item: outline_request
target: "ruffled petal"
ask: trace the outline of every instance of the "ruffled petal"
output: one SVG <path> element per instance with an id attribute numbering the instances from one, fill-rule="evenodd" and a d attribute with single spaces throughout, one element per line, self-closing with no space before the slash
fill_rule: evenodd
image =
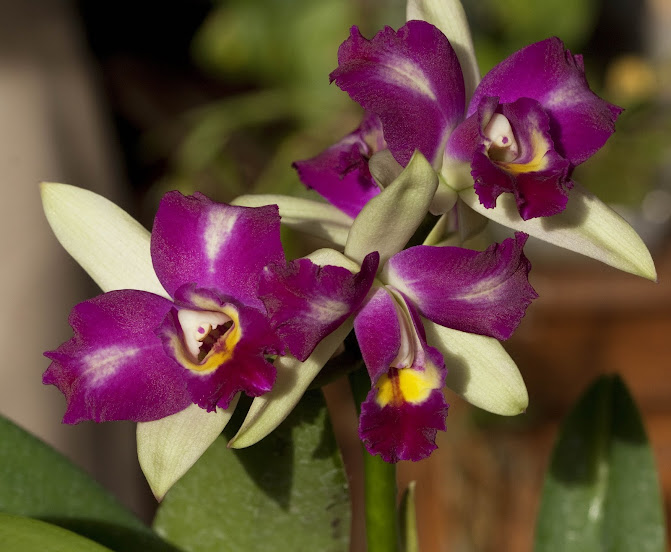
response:
<path id="1" fill-rule="evenodd" d="M 350 36 L 340 47 L 338 54 L 339 66 L 329 77 L 365 109 L 379 116 L 383 126 L 385 139 L 396 160 L 403 166 L 407 165 L 414 151 L 418 150 L 435 166 L 440 165 L 445 144 L 449 133 L 463 117 L 465 107 L 464 84 L 458 59 L 449 42 L 439 30 L 424 21 L 411 21 L 396 31 L 387 26 L 371 40 L 364 39 L 357 27 L 352 27 Z"/>
<path id="2" fill-rule="evenodd" d="M 216 407 L 227 408 L 237 393 L 241 391 L 254 397 L 264 394 L 272 388 L 276 373 L 274 366 L 266 360 L 266 356 L 280 354 L 282 347 L 280 341 L 271 328 L 267 318 L 258 310 L 242 305 L 233 299 L 220 295 L 215 291 L 189 284 L 178 289 L 176 293 L 176 307 L 167 313 L 157 332 L 162 341 L 166 353 L 185 369 L 185 377 L 192 402 L 209 411 L 213 411 Z M 203 333 L 202 346 L 195 349 L 191 346 L 190 336 L 195 332 Z"/>
<path id="3" fill-rule="evenodd" d="M 171 296 L 184 284 L 194 283 L 201 287 L 213 288 L 247 305 L 263 308 L 257 296 L 257 285 L 263 267 L 269 263 L 284 262 L 284 256 L 280 240 L 280 221 L 277 206 L 272 205 L 255 208 L 233 206 L 214 202 L 199 192 L 191 196 L 184 196 L 178 192 L 169 192 L 162 199 L 155 218 L 151 241 L 152 259 L 158 278 Z"/>
<path id="4" fill-rule="evenodd" d="M 377 270 L 379 259 L 378 252 L 373 252 L 366 256 L 358 273 L 353 274 L 345 268 L 337 266 L 319 266 L 307 259 L 299 259 L 284 265 L 270 265 L 265 269 L 259 288 L 259 295 L 267 310 L 272 326 L 294 356 L 304 362 L 320 341 L 343 323 L 359 306 L 366 296 L 371 286 Z"/>
<path id="5" fill-rule="evenodd" d="M 418 461 L 427 457 L 437 448 L 435 442 L 437 431 L 445 431 L 448 406 L 440 389 L 433 389 L 422 402 L 399 401 L 398 403 L 388 403 L 382 406 L 378 400 L 379 390 L 373 387 L 362 404 L 359 425 L 359 435 L 370 454 L 378 454 L 387 462 L 395 463 L 400 460 Z M 393 375 L 394 380 L 400 379 L 398 375 Z"/>
<path id="6" fill-rule="evenodd" d="M 551 131 L 556 151 L 573 165 L 580 164 L 600 149 L 614 131 L 614 123 L 622 109 L 603 100 L 591 91 L 585 77 L 582 57 L 572 55 L 558 38 L 553 37 L 526 47 L 513 54 L 490 71 L 479 84 L 469 105 L 468 116 L 476 112 L 483 98 L 490 96 L 499 97 L 500 103 L 511 103 L 520 98 L 529 98 L 537 100 L 549 114 Z"/>
<path id="7" fill-rule="evenodd" d="M 526 220 L 540 216 L 552 216 L 564 210 L 567 206 L 569 190 L 574 186 L 569 177 L 570 163 L 556 152 L 549 131 L 549 118 L 538 102 L 527 98 L 522 98 L 512 103 L 496 107 L 496 98 L 485 98 L 477 115 L 480 121 L 482 143 L 474 153 L 471 166 L 476 192 L 487 209 L 495 207 L 497 198 L 501 193 L 510 192 L 514 194 L 521 217 Z M 509 128 L 514 148 L 513 152 L 490 143 L 484 129 L 493 121 L 495 116 L 504 121 Z"/>
<path id="8" fill-rule="evenodd" d="M 76 305 L 68 320 L 74 331 L 74 337 L 53 351 L 44 354 L 53 361 L 43 376 L 43 383 L 56 385 L 65 396 L 68 404 L 63 423 L 74 424 L 86 419 L 100 422 L 117 420 L 150 421 L 165 417 L 182 410 L 191 404 L 182 368 L 164 353 L 163 345 L 153 332 L 173 306 L 169 300 L 150 293 L 132 290 L 119 290 L 110 292 Z"/>
<path id="9" fill-rule="evenodd" d="M 381 122 L 375 114 L 368 113 L 356 130 L 312 159 L 294 162 L 293 166 L 297 171 L 301 182 L 318 193 L 333 205 L 352 217 L 356 217 L 365 204 L 381 190 L 373 178 L 368 166 L 368 161 L 373 154 L 385 148 Z"/>
<path id="10" fill-rule="evenodd" d="M 445 382 L 446 372 L 443 358 L 437 350 L 427 345 L 420 319 L 412 307 L 398 294 L 381 287 L 357 314 L 355 324 L 357 338 L 372 381 L 372 388 L 361 408 L 359 431 L 360 438 L 371 454 L 380 454 L 385 461 L 411 460 L 416 461 L 426 457 L 436 448 L 435 439 L 437 430 L 445 430 L 445 419 L 448 407 L 441 392 Z M 377 337 L 374 331 L 377 318 Z"/>
<path id="11" fill-rule="evenodd" d="M 441 325 L 466 332 L 491 336 L 500 339 L 507 339 L 518 325 L 528 305 L 537 295 L 527 280 L 531 266 L 522 250 L 528 236 L 518 231 L 513 239 L 506 239 L 500 244 L 494 244 L 485 251 L 481 252 L 455 247 L 416 246 L 400 252 L 389 261 L 383 277 L 386 282 L 404 294 L 418 309 L 423 316 Z"/>

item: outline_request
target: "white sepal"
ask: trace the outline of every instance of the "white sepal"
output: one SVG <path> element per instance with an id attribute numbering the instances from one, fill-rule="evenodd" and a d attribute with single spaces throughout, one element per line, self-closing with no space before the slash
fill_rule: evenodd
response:
<path id="1" fill-rule="evenodd" d="M 517 415 L 525 411 L 528 405 L 528 396 L 525 384 L 516 365 L 499 342 L 493 338 L 447 328 L 423 319 L 428 344 L 438 349 L 444 357 L 447 370 L 446 386 L 472 404 L 495 414 L 510 416 Z"/>
<path id="2" fill-rule="evenodd" d="M 153 269 L 150 251 L 150 233 L 126 212 L 112 202 L 93 192 L 66 184 L 41 183 L 41 196 L 46 217 L 58 240 L 64 248 L 85 270 L 104 292 L 120 289 L 133 289 L 151 292 L 169 298 Z"/>
<path id="3" fill-rule="evenodd" d="M 503 194 L 498 198 L 496 208 L 488 209 L 482 206 L 473 188 L 460 191 L 460 197 L 468 206 L 482 215 L 502 225 L 520 231 L 563 248 L 577 252 L 605 263 L 621 270 L 655 281 L 656 273 L 654 263 L 646 246 L 633 228 L 619 215 L 582 186 L 576 183 L 570 192 L 568 204 L 564 211 L 551 217 L 539 217 L 524 221 L 520 217 L 512 194 Z"/>
<path id="4" fill-rule="evenodd" d="M 142 470 L 157 500 L 161 501 L 167 492 L 193 465 L 221 433 L 230 419 L 238 401 L 239 395 L 233 399 L 227 410 L 218 409 L 214 412 L 208 412 L 193 403 L 182 411 L 167 417 L 151 422 L 138 423 L 136 434 L 138 459 Z"/>
<path id="5" fill-rule="evenodd" d="M 352 224 L 345 248 L 345 254 L 356 262 L 361 263 L 367 254 L 373 251 L 378 251 L 380 255 L 380 268 L 393 255 L 402 250 L 426 216 L 438 185 L 438 177 L 434 170 L 422 154 L 416 151 L 405 169 L 389 186 L 367 203 Z"/>
<path id="6" fill-rule="evenodd" d="M 480 79 L 480 75 L 470 30 L 463 7 L 460 0 L 408 0 L 406 10 L 406 20 L 423 20 L 437 27 L 449 40 L 459 60 L 463 72 L 467 105 Z"/>
<path id="7" fill-rule="evenodd" d="M 282 223 L 295 230 L 327 240 L 341 247 L 345 245 L 353 219 L 332 205 L 323 202 L 302 198 L 297 198 L 283 195 L 265 194 L 250 195 L 237 196 L 230 204 L 248 207 L 258 207 L 268 205 L 278 205 Z"/>
<path id="8" fill-rule="evenodd" d="M 291 355 L 277 358 L 274 364 L 277 370 L 277 377 L 273 388 L 267 393 L 254 399 L 247 415 L 239 431 L 227 445 L 232 448 L 243 448 L 253 445 L 272 432 L 289 414 L 300 400 L 306 390 L 322 368 L 331 357 L 353 327 L 352 316 L 337 329 L 320 342 L 305 362 L 301 362 Z"/>

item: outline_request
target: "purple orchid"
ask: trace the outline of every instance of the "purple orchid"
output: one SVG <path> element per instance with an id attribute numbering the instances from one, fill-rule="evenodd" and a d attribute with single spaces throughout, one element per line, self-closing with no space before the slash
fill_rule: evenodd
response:
<path id="1" fill-rule="evenodd" d="M 599 150 L 614 131 L 614 123 L 621 109 L 597 97 L 590 89 L 585 78 L 582 57 L 572 55 L 556 37 L 523 48 L 492 69 L 478 85 L 468 105 L 460 63 L 451 44 L 439 29 L 424 21 L 410 21 L 397 31 L 387 27 L 370 40 L 364 39 L 356 26 L 338 51 L 339 66 L 329 77 L 369 113 L 366 120 L 378 116 L 384 131 L 375 135 L 375 144 L 385 143 L 398 163 L 404 167 L 415 149 L 420 151 L 442 175 L 448 185 L 456 190 L 473 185 L 483 207 L 493 208 L 499 195 L 508 191 L 514 195 L 520 215 L 525 220 L 541 216 L 551 216 L 564 210 L 573 184 L 570 178 L 572 169 Z M 296 164 L 302 181 L 341 209 L 343 204 L 359 205 L 372 195 L 379 193 L 379 187 L 370 174 L 358 168 L 356 172 L 358 187 L 343 186 L 351 177 L 351 172 L 343 171 L 342 158 L 323 155 Z M 360 167 L 370 156 L 372 149 L 361 147 L 357 150 L 348 149 L 349 167 Z M 354 136 L 362 137 L 370 125 L 366 125 L 327 151 L 344 151 Z M 471 182 L 459 182 L 459 165 L 470 164 Z"/>
<path id="2" fill-rule="evenodd" d="M 270 263 L 280 266 L 285 262 L 280 237 L 280 218 L 276 206 L 249 208 L 216 203 L 201 194 L 188 197 L 171 191 L 161 200 L 151 237 L 151 255 L 156 276 L 171 299 L 145 291 L 127 289 L 111 291 L 75 306 L 70 317 L 75 336 L 54 351 L 45 353 L 52 361 L 43 378 L 44 383 L 56 385 L 66 396 L 68 404 L 64 422 L 126 420 L 145 422 L 162 418 L 183 410 L 192 403 L 208 411 L 227 408 L 239 391 L 256 397 L 270 390 L 275 379 L 275 368 L 266 357 L 285 353 L 282 340 L 270 326 L 263 304 L 257 295 L 257 285 L 264 266 Z M 344 278 L 341 287 L 348 293 L 336 296 L 342 316 L 347 317 L 365 297 L 374 274 L 354 276 L 338 267 L 325 267 L 337 271 L 335 278 Z M 285 332 L 282 337 L 292 338 L 291 332 Z"/>
<path id="3" fill-rule="evenodd" d="M 515 237 L 481 252 L 454 247 L 415 246 L 395 254 L 384 264 L 368 297 L 354 313 L 354 330 L 372 382 L 372 389 L 362 407 L 359 433 L 371 453 L 381 455 L 386 461 L 417 460 L 428 456 L 435 447 L 436 430 L 445 430 L 446 404 L 441 391 L 445 384 L 446 370 L 443 354 L 427 343 L 422 317 L 441 326 L 506 340 L 519 323 L 527 307 L 536 295 L 527 278 L 531 266 L 522 251 L 527 236 L 519 232 Z M 330 295 L 347 281 L 341 277 L 324 286 L 323 282 L 336 267 L 319 267 L 305 258 L 285 265 L 268 265 L 259 286 L 260 296 L 266 305 L 273 327 L 281 337 L 285 331 L 294 338 L 288 341 L 290 352 L 300 360 L 305 360 L 320 341 L 342 322 L 342 316 L 331 322 L 328 317 L 346 311 Z M 377 268 L 378 256 L 376 252 L 365 256 L 359 275 L 366 275 Z M 312 331 L 295 332 L 294 327 L 307 325 Z M 291 301 L 291 309 L 284 308 Z"/>
<path id="4" fill-rule="evenodd" d="M 441 392 L 446 382 L 446 360 L 454 354 L 436 334 L 445 329 L 506 340 L 519 323 L 528 305 L 537 296 L 528 281 L 529 263 L 522 250 L 528 236 L 522 233 L 480 252 L 454 247 L 417 246 L 402 250 L 425 215 L 437 183 L 435 172 L 419 153 L 394 183 L 368 203 L 354 222 L 343 255 L 331 250 L 330 264 L 340 255 L 342 270 L 357 274 L 368 281 L 368 274 L 378 272 L 366 300 L 353 312 L 352 323 L 373 386 L 362 406 L 359 433 L 369 451 L 391 462 L 423 459 L 434 449 L 436 432 L 444 429 L 448 406 Z M 321 267 L 307 259 L 300 259 L 286 265 L 268 265 L 259 284 L 260 296 L 266 306 L 272 326 L 288 345 L 290 352 L 301 361 L 306 360 L 321 340 L 342 323 L 345 310 L 334 297 L 334 292 L 347 281 L 338 277 L 334 286 L 329 276 L 336 266 Z M 506 407 L 506 413 L 519 413 L 527 403 L 523 392 L 516 398 L 517 406 Z M 298 333 L 293 330 L 299 325 L 309 330 Z M 403 220 L 393 220 L 400 211 Z M 290 340 L 284 337 L 284 331 L 294 337 Z"/>

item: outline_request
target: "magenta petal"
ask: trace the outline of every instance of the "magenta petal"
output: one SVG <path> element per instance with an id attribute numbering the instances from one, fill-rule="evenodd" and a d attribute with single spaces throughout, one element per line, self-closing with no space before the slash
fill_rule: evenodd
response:
<path id="1" fill-rule="evenodd" d="M 448 406 L 440 389 L 433 390 L 428 398 L 423 402 L 418 404 L 404 403 L 382 407 L 376 402 L 377 392 L 374 387 L 360 407 L 359 437 L 372 455 L 378 454 L 387 462 L 395 463 L 400 460 L 418 461 L 427 457 L 437 448 L 435 441 L 437 432 L 446 430 L 446 421 Z"/>
<path id="2" fill-rule="evenodd" d="M 573 165 L 580 164 L 600 149 L 614 131 L 614 123 L 622 109 L 603 100 L 591 91 L 586 80 L 581 56 L 573 56 L 558 38 L 554 37 L 525 47 L 516 52 L 492 69 L 483 79 L 475 91 L 468 108 L 468 116 L 474 114 L 483 98 L 490 96 L 499 97 L 500 103 L 511 103 L 520 98 L 530 98 L 539 101 L 550 117 L 550 128 L 556 151 Z"/>
<path id="3" fill-rule="evenodd" d="M 357 27 L 352 27 L 350 36 L 340 47 L 338 53 L 339 66 L 329 77 L 365 109 L 378 115 L 382 122 L 385 140 L 397 161 L 405 167 L 416 149 L 433 163 L 440 162 L 447 137 L 450 132 L 463 117 L 465 106 L 464 82 L 457 57 L 448 40 L 437 28 L 423 21 L 410 21 L 396 32 L 387 26 L 371 40 L 364 39 Z"/>
<path id="4" fill-rule="evenodd" d="M 365 204 L 380 191 L 368 168 L 368 161 L 373 154 L 385 148 L 381 122 L 375 114 L 368 113 L 356 130 L 312 159 L 294 162 L 293 166 L 297 171 L 301 182 L 318 193 L 333 205 L 352 217 L 356 217 Z"/>
<path id="5" fill-rule="evenodd" d="M 299 259 L 284 265 L 271 265 L 265 270 L 259 286 L 259 295 L 265 305 L 273 327 L 293 355 L 302 361 L 308 357 L 319 342 L 338 327 L 359 306 L 366 296 L 374 279 L 379 261 L 379 256 L 376 251 L 366 256 L 359 273 L 353 274 L 345 268 L 334 266 L 319 266 L 306 259 Z"/>
<path id="6" fill-rule="evenodd" d="M 555 151 L 549 128 L 550 124 L 547 114 L 537 101 L 526 98 L 521 98 L 512 103 L 497 106 L 496 98 L 484 98 L 477 114 L 468 119 L 477 117 L 483 130 L 495 111 L 506 118 L 513 130 L 519 152 L 515 159 L 507 162 L 493 160 L 492 150 L 487 153 L 484 144 L 477 149 L 473 156 L 471 173 L 474 180 L 475 190 L 484 206 L 490 208 L 495 207 L 497 198 L 501 193 L 510 192 L 514 194 L 520 215 L 525 220 L 540 216 L 551 216 L 564 210 L 568 201 L 569 190 L 574 186 L 569 177 L 570 163 Z"/>
<path id="7" fill-rule="evenodd" d="M 425 317 L 441 325 L 466 332 L 488 335 L 500 339 L 507 339 L 518 325 L 528 305 L 537 295 L 527 280 L 531 265 L 522 251 L 528 235 L 516 232 L 515 239 L 507 239 L 500 244 L 494 244 L 482 252 L 453 247 L 416 246 L 400 252 L 389 260 L 388 282 L 408 297 Z"/>
<path id="8" fill-rule="evenodd" d="M 191 404 L 183 375 L 183 369 L 165 354 L 161 342 L 153 332 L 172 307 L 172 302 L 147 292 L 128 290 L 110 292 L 76 305 L 70 315 L 69 321 L 75 336 L 55 350 L 44 354 L 53 361 L 43 376 L 43 383 L 56 385 L 65 396 L 68 404 L 63 421 L 72 425 L 86 419 L 99 422 L 116 420 L 151 421 L 176 413 Z"/>
<path id="9" fill-rule="evenodd" d="M 157 334 L 162 341 L 166 353 L 183 367 L 185 379 L 192 402 L 209 411 L 214 410 L 216 406 L 227 408 L 234 396 L 241 391 L 252 397 L 259 396 L 271 390 L 277 371 L 265 356 L 281 353 L 281 343 L 264 315 L 256 309 L 244 306 L 233 299 L 221 296 L 216 291 L 185 285 L 176 292 L 178 307 L 169 312 L 157 330 Z M 230 319 L 230 328 L 213 345 L 210 354 L 202 359 L 196 358 L 185 345 L 184 334 L 189 330 L 180 324 L 179 312 L 185 310 L 198 313 L 225 313 Z"/>
<path id="10" fill-rule="evenodd" d="M 263 267 L 269 263 L 285 262 L 280 239 L 280 220 L 277 205 L 254 208 L 232 206 L 214 202 L 200 193 L 185 197 L 178 192 L 168 192 L 162 199 L 155 218 L 151 241 L 152 260 L 158 277 L 168 293 L 172 296 L 179 287 L 185 284 L 194 283 L 201 287 L 213 288 L 248 305 L 263 307 L 257 297 L 257 285 Z"/>
<path id="11" fill-rule="evenodd" d="M 382 374 L 386 373 L 397 355 L 401 344 L 401 329 L 394 300 L 385 288 L 380 287 L 371 295 L 365 301 L 355 315 L 354 328 L 358 343 L 371 380 L 375 383 Z"/>

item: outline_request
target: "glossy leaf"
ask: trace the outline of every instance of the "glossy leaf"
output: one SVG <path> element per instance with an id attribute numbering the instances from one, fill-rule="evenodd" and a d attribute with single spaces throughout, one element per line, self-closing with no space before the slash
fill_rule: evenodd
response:
<path id="1" fill-rule="evenodd" d="M 666 550 L 664 519 L 659 482 L 651 449 L 637 408 L 623 381 L 617 376 L 603 376 L 583 395 L 563 424 L 545 481 L 541 506 L 536 529 L 535 552 L 572 552 L 576 551 L 605 552 L 662 552 Z"/>
<path id="2" fill-rule="evenodd" d="M 147 527 L 95 481 L 60 454 L 8 420 L 0 417 L 0 505 L 0 511 L 44 520 L 85 536 L 119 552 L 169 551 L 174 549 L 161 540 Z"/>
<path id="3" fill-rule="evenodd" d="M 10 552 L 34 552 L 40 550 L 52 552 L 110 552 L 110 550 L 92 541 L 58 526 L 29 518 L 0 513 L 0 541 L 3 550 Z"/>
<path id="4" fill-rule="evenodd" d="M 172 489 L 160 506 L 154 525 L 157 532 L 186 551 L 208 552 L 258 550 L 266 552 L 305 551 L 343 552 L 348 549 L 349 533 L 349 503 L 345 475 L 321 394 L 317 392 L 309 392 L 280 427 L 256 446 L 243 450 L 228 449 L 224 437 L 217 439 L 194 466 Z"/>

